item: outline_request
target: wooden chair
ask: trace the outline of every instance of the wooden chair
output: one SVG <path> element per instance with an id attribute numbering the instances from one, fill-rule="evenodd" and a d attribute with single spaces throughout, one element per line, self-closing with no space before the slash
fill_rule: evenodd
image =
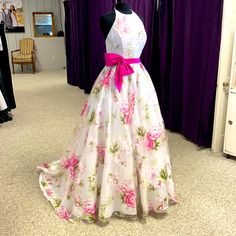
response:
<path id="1" fill-rule="evenodd" d="M 21 39 L 19 42 L 20 49 L 12 51 L 11 54 L 12 64 L 13 70 L 13 74 L 15 74 L 15 71 L 14 64 L 19 64 L 21 65 L 22 73 L 23 71 L 23 65 L 28 64 L 32 64 L 32 68 L 33 74 L 36 72 L 35 69 L 35 63 L 36 59 L 35 52 L 35 44 L 33 39 L 29 38 L 23 38 L 25 39 Z"/>

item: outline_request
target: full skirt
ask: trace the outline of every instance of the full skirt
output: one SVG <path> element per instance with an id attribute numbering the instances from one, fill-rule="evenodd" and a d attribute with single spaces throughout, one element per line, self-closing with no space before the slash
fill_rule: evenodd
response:
<path id="1" fill-rule="evenodd" d="M 155 89 L 148 73 L 142 64 L 131 64 L 134 73 L 123 78 L 123 84 L 120 92 L 115 88 L 114 78 L 116 67 L 104 67 L 94 84 L 90 95 L 85 103 L 80 116 L 78 125 L 75 129 L 71 139 L 62 158 L 51 163 L 44 163 L 37 167 L 40 172 L 39 185 L 45 197 L 50 201 L 58 216 L 66 220 L 75 219 L 81 219 L 88 222 L 101 221 L 108 221 L 111 216 L 115 215 L 133 218 L 146 216 L 149 212 L 164 213 L 171 202 L 175 203 L 176 199 L 170 161 L 167 137 Z"/>

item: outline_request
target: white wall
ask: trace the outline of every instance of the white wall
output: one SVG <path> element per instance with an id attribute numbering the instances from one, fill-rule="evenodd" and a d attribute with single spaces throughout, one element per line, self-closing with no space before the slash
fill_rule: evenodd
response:
<path id="1" fill-rule="evenodd" d="M 226 111 L 227 107 L 228 95 L 224 88 L 223 83 L 225 82 L 229 82 L 230 75 L 231 69 L 232 56 L 233 48 L 234 34 L 236 27 L 236 0 L 224 0 L 223 18 L 222 27 L 221 45 L 220 52 L 219 65 L 218 72 L 217 91 L 216 96 L 215 111 L 214 128 L 213 133 L 212 150 L 215 152 L 222 152 L 223 150 L 224 135 L 226 118 Z"/>
<path id="2" fill-rule="evenodd" d="M 40 38 L 34 38 L 33 23 L 32 12 L 53 12 L 54 14 L 55 29 L 55 33 L 63 29 L 64 19 L 64 10 L 62 0 L 23 0 L 23 4 L 25 27 L 25 33 L 7 33 L 6 35 L 8 43 L 9 55 L 10 57 L 10 51 L 14 50 L 19 48 L 19 40 L 23 38 L 30 37 L 35 39 L 36 49 L 36 54 L 37 58 L 36 65 L 36 70 L 38 71 L 52 69 L 61 69 L 65 67 L 66 63 L 65 50 L 64 37 Z"/>

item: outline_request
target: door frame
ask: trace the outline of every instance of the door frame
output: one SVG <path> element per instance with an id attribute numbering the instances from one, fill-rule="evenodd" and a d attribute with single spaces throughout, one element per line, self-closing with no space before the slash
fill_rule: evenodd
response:
<path id="1" fill-rule="evenodd" d="M 216 92 L 215 110 L 214 123 L 213 131 L 212 144 L 211 148 L 213 152 L 223 152 L 224 138 L 226 117 L 228 97 L 228 93 L 230 80 L 231 67 L 232 61 L 232 56 L 234 41 L 234 37 L 236 22 L 236 0 L 224 0 L 223 14 L 222 21 L 222 26 L 221 41 L 219 61 L 218 74 Z"/>

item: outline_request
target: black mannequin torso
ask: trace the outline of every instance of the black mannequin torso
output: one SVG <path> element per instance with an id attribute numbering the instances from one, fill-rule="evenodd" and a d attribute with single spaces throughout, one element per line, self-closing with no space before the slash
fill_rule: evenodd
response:
<path id="1" fill-rule="evenodd" d="M 99 21 L 101 30 L 105 38 L 106 38 L 115 20 L 115 10 L 113 10 L 113 11 L 106 14 L 102 16 L 101 16 Z M 115 9 L 124 14 L 132 14 L 132 10 L 131 10 L 129 5 L 128 4 L 123 2 L 120 2 L 116 4 Z"/>

